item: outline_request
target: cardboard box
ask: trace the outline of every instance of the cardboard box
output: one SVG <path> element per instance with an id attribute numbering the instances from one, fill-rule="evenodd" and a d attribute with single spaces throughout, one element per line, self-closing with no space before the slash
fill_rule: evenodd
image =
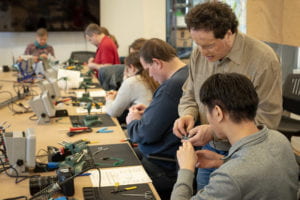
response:
<path id="1" fill-rule="evenodd" d="M 176 32 L 176 39 L 190 39 L 191 38 L 190 33 L 188 29 L 177 29 Z"/>
<path id="2" fill-rule="evenodd" d="M 192 40 L 191 38 L 187 39 L 178 39 L 177 37 L 176 42 L 176 47 L 192 47 L 192 43 L 193 45 Z"/>

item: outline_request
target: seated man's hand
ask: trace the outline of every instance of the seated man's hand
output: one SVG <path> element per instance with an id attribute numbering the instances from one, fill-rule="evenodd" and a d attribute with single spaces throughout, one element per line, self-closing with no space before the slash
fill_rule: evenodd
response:
<path id="1" fill-rule="evenodd" d="M 91 69 L 97 69 L 97 64 L 93 62 L 88 62 L 87 66 Z"/>
<path id="2" fill-rule="evenodd" d="M 197 150 L 196 153 L 198 160 L 196 164 L 196 167 L 201 168 L 217 168 L 221 166 L 224 162 L 221 158 L 225 157 L 224 156 L 215 152 L 208 150 Z"/>
<path id="3" fill-rule="evenodd" d="M 190 137 L 189 140 L 194 146 L 202 146 L 206 145 L 209 141 L 213 140 L 213 133 L 210 127 L 210 125 L 200 125 L 190 130 L 188 136 Z"/>
<path id="4" fill-rule="evenodd" d="M 193 116 L 189 115 L 185 115 L 177 119 L 174 123 L 173 128 L 173 132 L 178 138 L 182 138 L 183 136 L 188 135 L 189 130 L 191 130 L 194 126 L 195 123 L 194 120 Z"/>
<path id="5" fill-rule="evenodd" d="M 142 115 L 147 107 L 146 105 L 142 104 L 138 104 L 131 106 L 129 109 L 130 112 L 131 110 L 137 112 L 138 112 Z"/>
<path id="6" fill-rule="evenodd" d="M 138 109 L 140 107 L 133 106 L 129 108 L 129 112 L 126 118 L 126 122 L 128 125 L 131 121 L 135 120 L 139 120 L 141 119 L 145 109 L 142 110 L 142 111 Z M 140 104 L 138 105 L 142 105 L 144 104 Z M 142 108 L 144 108 L 143 106 Z"/>
<path id="7" fill-rule="evenodd" d="M 32 56 L 32 59 L 34 63 L 40 62 L 39 61 L 39 57 L 37 56 Z"/>
<path id="8" fill-rule="evenodd" d="M 43 58 L 47 59 L 48 57 L 48 55 L 46 54 L 39 54 L 41 55 L 38 57 Z"/>
<path id="9" fill-rule="evenodd" d="M 89 59 L 87 65 L 90 69 L 97 69 L 97 65 L 94 61 L 94 58 L 92 57 L 90 58 Z"/>
<path id="10" fill-rule="evenodd" d="M 94 58 L 92 57 L 91 56 L 88 60 L 88 63 L 90 63 L 94 62 Z"/>
<path id="11" fill-rule="evenodd" d="M 193 145 L 188 141 L 183 141 L 182 146 L 180 146 L 178 151 L 177 152 L 177 157 L 178 163 L 180 167 L 180 169 L 186 169 L 190 170 L 194 172 L 197 160 L 197 158 Z"/>
<path id="12" fill-rule="evenodd" d="M 109 91 L 107 92 L 106 93 L 106 100 L 114 100 L 116 98 L 117 92 L 118 91 Z"/>

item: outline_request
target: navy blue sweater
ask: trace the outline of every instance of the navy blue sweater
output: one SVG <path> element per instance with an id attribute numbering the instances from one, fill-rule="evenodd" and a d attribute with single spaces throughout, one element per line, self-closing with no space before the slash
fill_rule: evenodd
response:
<path id="1" fill-rule="evenodd" d="M 182 95 L 182 87 L 184 83 L 188 76 L 188 68 L 189 67 L 185 66 L 173 74 L 171 78 L 162 83 L 153 95 L 153 99 L 151 103 L 145 111 L 141 119 L 139 120 L 134 120 L 128 124 L 127 129 L 129 135 L 132 141 L 138 143 L 138 147 L 146 158 L 149 154 L 163 157 L 176 158 L 176 152 L 180 144 L 180 140 L 174 135 L 172 130 L 174 122 L 178 117 L 178 107 L 179 101 Z M 171 169 L 176 167 L 176 163 L 153 160 L 153 162 L 163 167 Z"/>

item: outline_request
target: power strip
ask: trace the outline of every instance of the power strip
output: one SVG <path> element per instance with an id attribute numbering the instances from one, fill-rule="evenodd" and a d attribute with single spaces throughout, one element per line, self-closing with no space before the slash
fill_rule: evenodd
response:
<path id="1" fill-rule="evenodd" d="M 9 99 L 2 102 L 0 102 L 0 108 L 4 107 L 18 100 L 24 99 L 27 95 L 27 93 L 23 93 L 23 94 L 18 95 L 20 96 L 15 96 Z"/>

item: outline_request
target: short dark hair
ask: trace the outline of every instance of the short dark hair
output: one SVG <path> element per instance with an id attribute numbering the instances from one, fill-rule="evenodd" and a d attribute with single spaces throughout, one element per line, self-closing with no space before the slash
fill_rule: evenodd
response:
<path id="1" fill-rule="evenodd" d="M 220 107 L 224 112 L 228 113 L 232 121 L 236 123 L 240 123 L 242 121 L 253 121 L 256 115 L 259 99 L 258 101 L 258 96 L 252 83 L 246 76 L 236 73 L 226 73 L 222 74 L 218 73 L 211 76 L 204 82 L 200 90 L 200 99 L 202 103 L 208 107 L 208 111 L 211 112 L 215 105 Z"/>
<path id="2" fill-rule="evenodd" d="M 176 51 L 171 45 L 160 39 L 156 38 L 152 38 L 145 42 L 145 43 L 141 49 L 140 50 L 140 57 L 147 63 L 153 63 L 153 58 L 159 59 L 167 62 L 174 58 L 175 57 L 177 57 Z"/>
<path id="3" fill-rule="evenodd" d="M 91 37 L 93 34 L 102 34 L 103 29 L 101 29 L 101 27 L 99 25 L 92 23 L 88 25 L 85 30 L 85 35 L 87 35 Z"/>
<path id="4" fill-rule="evenodd" d="M 229 28 L 233 34 L 237 32 L 238 22 L 236 17 L 230 6 L 224 3 L 220 2 L 208 2 L 206 3 L 199 4 L 192 8 L 185 17 L 185 21 L 189 30 L 193 29 L 198 30 L 213 31 L 215 38 L 223 39 Z"/>

